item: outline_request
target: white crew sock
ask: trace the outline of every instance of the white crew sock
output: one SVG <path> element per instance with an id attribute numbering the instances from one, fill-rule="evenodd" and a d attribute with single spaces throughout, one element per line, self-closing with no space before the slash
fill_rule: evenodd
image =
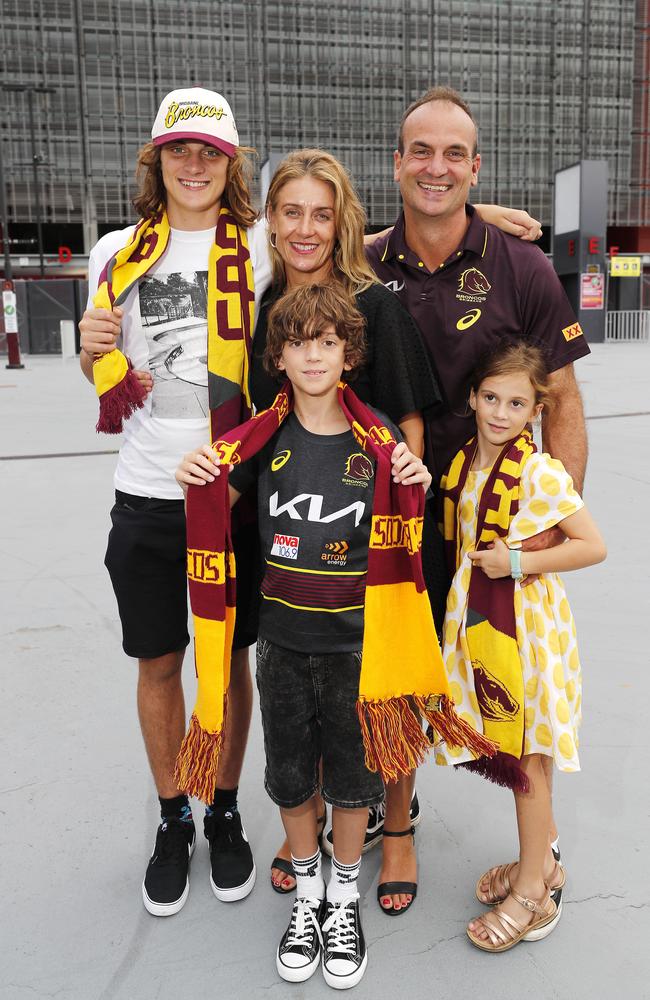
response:
<path id="1" fill-rule="evenodd" d="M 357 884 L 361 863 L 361 856 L 354 864 L 341 864 L 333 854 L 331 868 L 331 877 L 327 887 L 327 899 L 331 902 L 340 902 L 358 894 Z"/>
<path id="2" fill-rule="evenodd" d="M 298 898 L 323 899 L 325 894 L 325 887 L 322 875 L 320 848 L 313 855 L 307 858 L 301 859 L 292 856 L 292 863 L 296 877 L 296 894 Z"/>

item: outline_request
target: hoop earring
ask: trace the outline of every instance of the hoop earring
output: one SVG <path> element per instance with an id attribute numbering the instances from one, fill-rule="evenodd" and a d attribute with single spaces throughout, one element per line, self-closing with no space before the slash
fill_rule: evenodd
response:
<path id="1" fill-rule="evenodd" d="M 276 233 L 272 232 L 271 232 L 269 236 L 269 240 L 270 244 L 273 249 L 277 249 L 277 240 Z"/>

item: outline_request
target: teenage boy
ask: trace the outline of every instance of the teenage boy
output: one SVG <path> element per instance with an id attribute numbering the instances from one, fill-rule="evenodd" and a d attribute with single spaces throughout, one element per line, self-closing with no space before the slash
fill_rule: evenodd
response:
<path id="1" fill-rule="evenodd" d="M 381 774 L 367 770 L 358 711 L 365 608 L 370 589 L 369 544 L 379 549 L 404 544 L 400 539 L 384 543 L 373 506 L 380 491 L 378 466 L 359 436 L 359 413 L 352 428 L 344 406 L 362 406 L 349 390 L 338 389 L 343 372 L 351 374 L 364 358 L 363 319 L 342 289 L 332 286 L 301 286 L 283 296 L 270 312 L 265 364 L 271 373 L 284 373 L 293 387 L 293 410 L 273 423 L 255 457 L 230 467 L 229 504 L 257 484 L 259 528 L 266 563 L 262 592 L 256 666 L 266 755 L 265 788 L 280 810 L 298 886 L 290 921 L 278 947 L 276 961 L 281 978 L 298 983 L 310 978 L 321 960 L 326 983 L 338 989 L 357 985 L 366 970 L 367 954 L 360 920 L 357 883 L 370 806 L 382 801 L 383 786 Z M 394 446 L 386 480 L 427 489 L 432 479 L 422 462 L 402 442 Z M 181 487 L 209 485 L 220 474 L 213 449 L 208 446 L 186 456 L 176 474 Z M 322 757 L 322 797 L 332 805 L 333 847 L 331 878 L 325 891 L 318 841 L 316 799 Z M 384 417 L 364 408 L 374 437 L 385 443 L 400 434 Z M 271 408 L 255 418 L 261 428 L 288 406 L 282 393 Z M 239 428 L 232 449 L 245 445 L 252 431 Z M 393 528 L 404 523 L 397 516 L 385 519 Z M 386 569 L 381 582 L 391 579 Z"/>
<path id="2" fill-rule="evenodd" d="M 183 454 L 210 436 L 210 417 L 220 433 L 244 419 L 239 404 L 247 379 L 245 355 L 253 293 L 259 299 L 270 279 L 264 227 L 257 224 L 247 185 L 247 165 L 230 107 L 221 94 L 197 88 L 172 91 L 162 101 L 148 142 L 138 155 L 139 192 L 133 203 L 142 223 L 103 236 L 91 253 L 89 263 L 89 303 L 81 323 L 81 371 L 99 386 L 95 363 L 119 346 L 130 360 L 147 395 L 143 406 L 126 421 L 115 474 L 116 496 L 106 560 L 119 607 L 125 653 L 138 659 L 137 705 L 143 738 L 160 803 L 161 821 L 142 887 L 144 906 L 159 917 L 176 913 L 185 903 L 189 889 L 189 861 L 196 838 L 189 801 L 178 789 L 173 770 L 186 725 L 181 670 L 188 641 L 184 506 L 174 472 Z M 207 811 L 203 827 L 210 844 L 212 890 L 223 902 L 242 898 L 252 890 L 256 870 L 237 807 L 237 791 L 253 703 L 247 651 L 256 634 L 246 629 L 246 612 L 240 607 L 240 627 L 235 633 L 229 718 L 215 797 Z M 97 290 L 114 289 L 129 266 L 140 276 L 119 295 L 108 295 L 112 309 L 96 307 Z M 239 351 L 241 376 L 219 370 L 225 352 Z M 224 314 L 230 323 L 241 323 L 242 330 L 224 330 Z"/>

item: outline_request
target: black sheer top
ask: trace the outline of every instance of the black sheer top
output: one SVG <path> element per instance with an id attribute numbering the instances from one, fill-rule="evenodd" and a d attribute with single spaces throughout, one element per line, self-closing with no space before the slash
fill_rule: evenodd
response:
<path id="1" fill-rule="evenodd" d="M 396 424 L 409 413 L 433 409 L 442 399 L 428 353 L 416 325 L 394 294 L 378 283 L 356 295 L 356 306 L 366 319 L 367 358 L 364 366 L 350 376 L 349 383 L 361 400 L 383 411 Z M 282 293 L 277 287 L 270 287 L 261 301 L 253 339 L 250 375 L 250 390 L 253 404 L 257 410 L 265 409 L 271 404 L 283 380 L 271 377 L 263 367 L 263 355 L 266 344 L 268 311 Z"/>

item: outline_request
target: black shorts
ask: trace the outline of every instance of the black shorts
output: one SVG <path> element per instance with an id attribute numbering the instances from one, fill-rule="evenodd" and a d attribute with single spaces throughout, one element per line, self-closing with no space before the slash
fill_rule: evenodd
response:
<path id="1" fill-rule="evenodd" d="M 359 685 L 361 652 L 342 652 L 312 656 L 292 651 L 260 638 L 257 645 L 257 684 L 260 696 L 266 758 L 265 787 L 273 802 L 284 808 L 294 808 L 311 797 L 319 786 L 319 759 L 323 761 L 322 792 L 325 801 L 342 808 L 359 808 L 379 803 L 385 794 L 381 776 L 366 769 L 361 729 L 356 709 Z"/>
<path id="2" fill-rule="evenodd" d="M 186 563 L 186 539 L 184 501 L 141 497 L 116 491 L 116 501 L 110 515 L 112 522 L 105 559 L 117 600 L 123 635 L 123 648 L 127 655 L 141 659 L 151 659 L 184 649 L 189 644 Z M 256 624 L 250 608 L 257 605 L 254 590 L 257 580 L 257 533 L 255 529 L 239 532 L 234 541 L 237 566 L 237 613 L 233 649 L 244 648 L 256 642 Z"/>

